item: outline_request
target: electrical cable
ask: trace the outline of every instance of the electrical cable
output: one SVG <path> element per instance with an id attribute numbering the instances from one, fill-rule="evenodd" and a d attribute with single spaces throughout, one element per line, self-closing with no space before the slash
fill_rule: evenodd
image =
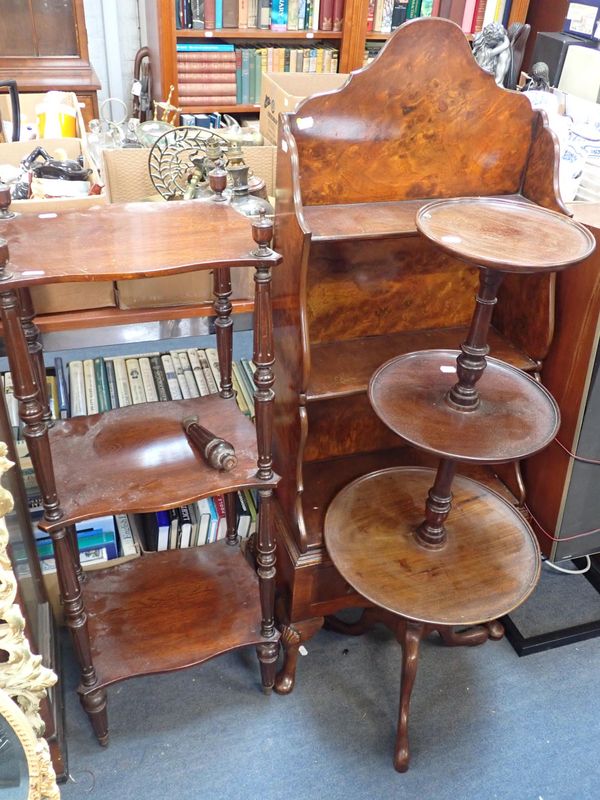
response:
<path id="1" fill-rule="evenodd" d="M 548 559 L 544 559 L 544 563 L 555 570 L 565 574 L 578 575 L 584 574 L 590 570 L 591 566 L 591 559 L 589 555 L 585 555 L 584 557 L 586 560 L 586 566 L 581 569 L 569 569 L 562 567 Z"/>

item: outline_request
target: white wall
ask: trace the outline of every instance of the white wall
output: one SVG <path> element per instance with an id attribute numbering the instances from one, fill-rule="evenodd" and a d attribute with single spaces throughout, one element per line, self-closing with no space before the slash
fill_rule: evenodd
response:
<path id="1" fill-rule="evenodd" d="M 84 0 L 84 5 L 90 60 L 97 74 L 102 87 L 98 94 L 99 103 L 109 97 L 117 97 L 127 103 L 129 110 L 131 106 L 131 84 L 133 76 L 133 66 L 135 55 L 140 46 L 140 20 L 138 0 Z"/>

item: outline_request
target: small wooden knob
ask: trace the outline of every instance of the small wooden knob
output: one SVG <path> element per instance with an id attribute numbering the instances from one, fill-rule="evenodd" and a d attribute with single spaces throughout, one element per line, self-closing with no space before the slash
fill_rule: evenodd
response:
<path id="1" fill-rule="evenodd" d="M 0 182 L 0 220 L 5 220 L 14 218 L 17 215 L 9 210 L 12 200 L 10 189 L 8 185 Z"/>

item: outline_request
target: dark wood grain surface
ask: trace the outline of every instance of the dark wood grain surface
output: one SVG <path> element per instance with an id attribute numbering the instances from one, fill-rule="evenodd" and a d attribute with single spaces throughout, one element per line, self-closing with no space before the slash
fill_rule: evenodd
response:
<path id="1" fill-rule="evenodd" d="M 197 499 L 243 487 L 276 485 L 277 476 L 263 482 L 256 477 L 257 468 L 256 431 L 249 419 L 239 412 L 235 399 L 223 399 L 216 395 L 167 403 L 149 403 L 126 407 L 91 416 L 83 416 L 57 422 L 49 432 L 58 494 L 64 516 L 52 524 L 42 520 L 40 527 L 51 531 L 72 522 L 122 511 L 137 513 L 177 507 Z M 186 438 L 181 422 L 187 416 L 197 416 L 204 426 L 234 446 L 238 462 L 236 467 L 227 473 L 209 468 Z"/>
<path id="2" fill-rule="evenodd" d="M 521 371 L 493 358 L 488 358 L 487 366 L 477 385 L 480 396 L 480 406 L 472 411 L 458 411 L 445 402 L 446 395 L 456 382 L 456 360 L 459 351 L 428 350 L 405 355 L 387 362 L 374 373 L 369 386 L 369 397 L 375 411 L 382 421 L 410 444 L 446 458 L 492 464 L 523 458 L 544 448 L 555 437 L 560 421 L 558 408 L 546 388 Z"/>
<path id="3" fill-rule="evenodd" d="M 526 97 L 500 89 L 492 77 L 477 65 L 461 28 L 438 17 L 411 21 L 392 36 L 378 57 L 367 69 L 354 73 L 343 88 L 304 100 L 291 118 L 302 169 L 302 197 L 305 205 L 375 202 L 456 196 L 513 194 L 520 191 L 535 123 L 540 114 L 532 109 Z"/>
<path id="4" fill-rule="evenodd" d="M 441 550 L 426 549 L 416 543 L 414 533 L 424 516 L 424 502 L 435 475 L 434 471 L 421 468 L 393 468 L 372 473 L 346 486 L 332 501 L 325 518 L 325 542 L 332 561 L 349 584 L 375 605 L 414 620 L 449 625 L 468 625 L 490 620 L 510 612 L 527 598 L 537 583 L 540 567 L 539 549 L 531 528 L 511 505 L 479 483 L 458 475 L 454 480 L 452 509 L 446 523 L 449 540 Z"/>
<path id="5" fill-rule="evenodd" d="M 94 663 L 98 674 L 98 683 L 94 689 L 134 676 L 176 670 L 199 663 L 231 649 L 264 641 L 260 633 L 261 614 L 257 575 L 237 548 L 220 541 L 203 547 L 154 553 L 112 568 L 88 573 L 84 585 L 84 599 L 88 613 Z"/>
<path id="6" fill-rule="evenodd" d="M 526 203 L 498 198 L 466 197 L 431 202 L 417 212 L 416 224 L 421 233 L 444 250 L 468 262 L 510 272 L 527 272 L 554 271 L 579 262 L 589 256 L 595 247 L 595 240 L 586 228 L 565 215 Z"/>
<path id="7" fill-rule="evenodd" d="M 219 266 L 251 266 L 262 260 L 250 255 L 255 246 L 252 237 L 250 221 L 224 204 L 203 203 L 195 201 L 172 203 L 140 203 L 101 205 L 80 211 L 23 215 L 3 224 L 1 235 L 8 242 L 10 258 L 8 269 L 15 276 L 2 284 L 5 290 L 22 286 L 70 281 L 118 280 L 139 277 L 153 277 Z M 274 255 L 267 260 L 277 264 L 280 258 Z"/>
<path id="8" fill-rule="evenodd" d="M 312 241 L 317 242 L 325 241 L 384 238 L 417 234 L 416 214 L 425 205 L 429 203 L 430 199 L 370 203 L 357 203 L 330 205 L 305 206 L 303 210 L 305 220 L 310 229 Z M 521 194 L 505 195 L 503 199 L 512 199 L 523 202 L 528 202 Z"/>
<path id="9" fill-rule="evenodd" d="M 311 373 L 307 394 L 308 401 L 344 396 L 366 391 L 371 376 L 379 366 L 393 357 L 423 349 L 455 349 L 465 340 L 468 328 L 464 327 L 449 327 L 423 331 L 409 331 L 379 336 L 368 336 L 347 340 L 327 342 L 313 345 L 311 349 Z M 524 352 L 520 351 L 492 328 L 489 337 L 490 351 L 493 356 L 525 371 L 534 370 L 535 364 Z"/>

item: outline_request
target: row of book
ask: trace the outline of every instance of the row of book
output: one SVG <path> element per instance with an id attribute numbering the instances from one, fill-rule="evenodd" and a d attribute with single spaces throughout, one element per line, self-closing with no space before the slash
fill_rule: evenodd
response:
<path id="1" fill-rule="evenodd" d="M 341 31 L 343 22 L 344 0 L 177 0 L 175 11 L 176 29 L 214 30 L 226 33 L 227 29 L 262 29 L 282 32 L 289 31 Z"/>
<path id="2" fill-rule="evenodd" d="M 490 22 L 501 22 L 507 27 L 513 0 L 370 0 L 368 9 L 367 30 L 384 33 L 393 31 L 406 21 L 414 18 L 431 16 L 450 19 L 460 25 L 464 32 L 470 34 L 479 31 Z"/>
<path id="3" fill-rule="evenodd" d="M 194 547 L 212 543 L 225 538 L 227 530 L 224 496 L 217 495 L 172 510 L 141 514 L 121 514 L 100 517 L 75 524 L 81 565 L 104 564 L 119 558 L 135 557 L 141 553 Z M 241 538 L 246 538 L 256 531 L 257 513 L 257 494 L 250 490 L 241 490 L 236 493 L 236 533 Z M 56 572 L 56 563 L 52 539 L 43 531 L 34 526 L 37 553 L 43 574 Z M 33 525 L 44 513 L 41 507 L 31 511 Z"/>
<path id="4" fill-rule="evenodd" d="M 338 50 L 330 45 L 318 45 L 309 47 L 261 46 L 254 45 L 235 47 L 231 44 L 198 43 L 195 50 L 180 51 L 178 43 L 177 62 L 179 104 L 184 108 L 201 105 L 257 104 L 261 99 L 262 74 L 276 72 L 311 73 L 338 72 Z"/>

